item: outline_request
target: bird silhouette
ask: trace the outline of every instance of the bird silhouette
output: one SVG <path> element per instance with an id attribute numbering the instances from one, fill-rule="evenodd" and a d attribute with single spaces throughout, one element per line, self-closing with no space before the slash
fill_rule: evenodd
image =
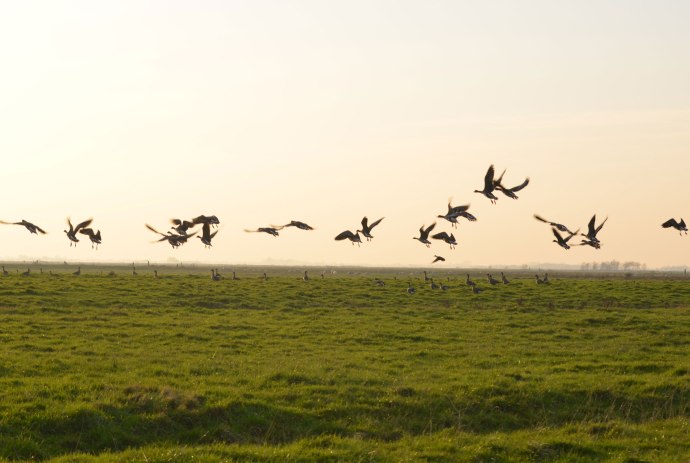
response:
<path id="1" fill-rule="evenodd" d="M 578 232 L 573 232 L 568 229 L 568 227 L 562 224 L 550 221 L 536 214 L 534 214 L 534 218 L 540 221 L 548 224 L 560 231 L 563 232 L 570 234 L 575 234 Z"/>
<path id="2" fill-rule="evenodd" d="M 517 200 L 518 196 L 514 193 L 521 190 L 526 187 L 529 183 L 530 180 L 528 176 L 522 184 L 516 186 L 511 188 L 507 188 L 502 184 L 502 180 L 505 173 L 505 169 L 500 177 L 494 181 L 494 185 L 496 189 L 500 191 L 507 196 L 513 199 Z"/>
<path id="3" fill-rule="evenodd" d="M 350 230 L 346 230 L 337 235 L 334 239 L 337 241 L 341 241 L 347 239 L 351 241 L 354 246 L 356 242 L 358 246 L 362 243 L 361 238 L 359 235 L 360 231 L 358 230 L 354 233 L 353 234 Z"/>
<path id="4" fill-rule="evenodd" d="M 441 240 L 450 245 L 450 249 L 454 249 L 457 244 L 458 244 L 453 234 L 448 235 L 446 232 L 441 232 L 432 236 L 433 239 Z"/>
<path id="5" fill-rule="evenodd" d="M 81 234 L 87 235 L 89 238 L 92 244 L 92 248 L 98 249 L 98 247 L 101 243 L 101 234 L 99 229 L 96 233 L 92 228 L 84 228 L 79 231 L 80 235 Z"/>
<path id="6" fill-rule="evenodd" d="M 185 220 L 179 219 L 171 219 L 171 224 L 172 222 L 174 226 L 170 228 L 174 230 L 179 234 L 182 235 L 187 235 L 189 229 L 195 226 L 193 222 Z"/>
<path id="7" fill-rule="evenodd" d="M 69 230 L 63 230 L 66 235 L 70 241 L 70 246 L 74 245 L 75 247 L 79 240 L 76 235 L 82 229 L 89 226 L 93 219 L 88 219 L 80 223 L 74 228 L 72 224 L 70 218 L 67 218 L 67 222 L 69 226 Z"/>
<path id="8" fill-rule="evenodd" d="M 24 226 L 31 234 L 35 234 L 39 233 L 42 234 L 46 234 L 47 232 L 43 230 L 43 229 L 36 225 L 23 219 L 19 222 L 12 222 L 0 221 L 0 224 L 11 224 Z"/>
<path id="9" fill-rule="evenodd" d="M 565 238 L 560 234 L 556 228 L 552 228 L 553 235 L 557 239 L 551 240 L 556 243 L 560 246 L 567 250 L 570 249 L 570 245 L 568 243 L 569 240 L 579 232 L 579 230 Z"/>
<path id="10" fill-rule="evenodd" d="M 271 227 L 259 227 L 258 229 L 254 230 L 244 229 L 245 232 L 252 233 L 266 233 L 273 236 L 274 237 L 278 237 L 279 235 L 279 231 L 284 227 L 282 226 L 273 226 Z"/>
<path id="11" fill-rule="evenodd" d="M 379 224 L 384 218 L 383 217 L 375 221 L 368 225 L 368 219 L 365 215 L 361 221 L 362 229 L 360 230 L 362 234 L 369 242 L 374 238 L 371 234 L 371 230 Z"/>
<path id="12" fill-rule="evenodd" d="M 585 236 L 590 242 L 601 243 L 597 237 L 598 232 L 600 231 L 608 219 L 608 217 L 597 227 L 595 226 L 596 220 L 596 215 L 597 214 L 593 215 L 588 224 L 588 231 L 586 235 L 584 233 L 580 236 Z"/>
<path id="13" fill-rule="evenodd" d="M 177 249 L 183 244 L 187 242 L 188 238 L 195 236 L 197 232 L 191 234 L 185 235 L 174 234 L 170 232 L 166 234 L 160 232 L 151 226 L 145 223 L 146 228 L 159 235 L 163 237 L 155 242 L 161 242 L 166 241 L 170 244 L 173 249 Z"/>
<path id="14" fill-rule="evenodd" d="M 291 220 L 291 222 L 281 227 L 282 228 L 291 227 L 295 227 L 302 230 L 314 230 L 314 228 L 307 224 L 303 222 L 299 221 Z"/>
<path id="15" fill-rule="evenodd" d="M 490 165 L 485 175 L 484 182 L 484 186 L 483 190 L 474 190 L 475 193 L 479 193 L 490 199 L 491 203 L 495 205 L 498 198 L 493 193 L 495 188 L 494 177 L 494 166 Z"/>
<path id="16" fill-rule="evenodd" d="M 210 231 L 210 223 L 204 223 L 202 227 L 202 236 L 196 236 L 199 238 L 206 248 L 212 247 L 212 240 L 218 232 L 217 230 L 212 233 Z"/>
<path id="17" fill-rule="evenodd" d="M 664 228 L 673 228 L 679 231 L 681 236 L 682 235 L 684 231 L 687 236 L 688 233 L 688 229 L 684 221 L 681 217 L 680 222 L 677 222 L 673 217 L 662 224 L 663 229 Z"/>
<path id="18" fill-rule="evenodd" d="M 440 261 L 441 262 L 445 262 L 446 259 L 441 256 L 435 255 L 434 257 L 434 261 L 433 259 L 432 264 Z"/>
<path id="19" fill-rule="evenodd" d="M 430 247 L 431 243 L 428 238 L 430 233 L 434 228 L 436 226 L 436 222 L 435 222 L 425 229 L 423 224 L 419 230 L 420 236 L 418 237 L 413 237 L 413 239 L 415 239 L 426 245 L 426 247 Z"/>

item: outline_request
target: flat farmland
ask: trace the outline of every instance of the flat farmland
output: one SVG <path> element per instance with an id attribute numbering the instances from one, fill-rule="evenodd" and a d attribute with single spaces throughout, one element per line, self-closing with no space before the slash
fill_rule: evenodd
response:
<path id="1" fill-rule="evenodd" d="M 83 268 L 79 277 L 58 265 L 23 276 L 13 270 L 0 281 L 0 461 L 103 462 L 327 461 L 608 462 L 690 462 L 690 281 L 681 279 L 649 278 L 577 278 L 553 274 L 549 285 L 537 285 L 529 275 L 519 275 L 508 285 L 489 286 L 479 270 L 471 274 L 485 291 L 475 295 L 465 284 L 465 272 L 437 271 L 436 282 L 449 288 L 432 290 L 420 271 L 327 271 L 323 279 L 315 269 L 304 282 L 298 269 L 270 273 L 266 281 L 256 269 L 237 272 L 238 281 L 225 269 L 221 281 L 211 281 L 209 269 L 160 269 L 158 279 L 148 269 L 135 276 L 125 269 Z M 416 294 L 407 294 L 408 283 L 416 288 Z"/>

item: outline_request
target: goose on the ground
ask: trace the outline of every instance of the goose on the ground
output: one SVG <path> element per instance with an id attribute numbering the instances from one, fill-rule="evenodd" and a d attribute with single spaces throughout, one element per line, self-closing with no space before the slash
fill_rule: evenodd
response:
<path id="1" fill-rule="evenodd" d="M 687 236 L 688 233 L 688 229 L 684 221 L 681 217 L 680 222 L 677 222 L 673 217 L 662 224 L 663 229 L 664 228 L 673 228 L 679 231 L 681 236 L 682 235 L 684 231 Z"/>
<path id="2" fill-rule="evenodd" d="M 578 232 L 572 232 L 572 231 L 568 229 L 568 227 L 562 224 L 550 221 L 536 214 L 534 214 L 534 218 L 540 221 L 548 224 L 560 231 L 563 232 L 570 234 L 575 234 Z"/>
<path id="3" fill-rule="evenodd" d="M 478 294 L 482 292 L 482 289 L 480 288 L 476 285 L 472 285 L 471 287 L 474 294 Z"/>
<path id="4" fill-rule="evenodd" d="M 487 273 L 487 279 L 490 285 L 496 285 L 500 283 L 497 279 L 495 279 L 492 275 Z"/>
<path id="5" fill-rule="evenodd" d="M 383 217 L 369 224 L 368 219 L 365 215 L 361 221 L 362 229 L 360 230 L 362 234 L 369 242 L 374 238 L 371 234 L 371 230 L 379 224 L 385 217 Z"/>
<path id="6" fill-rule="evenodd" d="M 234 271 L 232 272 L 233 274 L 232 280 L 236 280 L 234 281 L 240 280 L 240 278 L 236 276 L 236 272 Z"/>
<path id="7" fill-rule="evenodd" d="M 431 278 L 427 276 L 427 271 L 425 271 L 427 270 L 423 271 L 424 277 L 424 281 L 427 282 L 431 280 Z"/>
<path id="8" fill-rule="evenodd" d="M 501 279 L 503 284 L 509 284 L 510 282 L 505 275 L 504 272 L 501 272 Z"/>
<path id="9" fill-rule="evenodd" d="M 346 230 L 337 235 L 334 239 L 337 241 L 341 241 L 346 239 L 351 241 L 354 246 L 356 242 L 359 247 L 362 242 L 361 238 L 359 235 L 360 231 L 358 229 L 354 234 L 350 230 Z"/>
<path id="10" fill-rule="evenodd" d="M 543 283 L 549 284 L 548 283 L 550 282 L 548 277 L 548 273 L 545 273 L 543 280 L 542 278 Z"/>
<path id="11" fill-rule="evenodd" d="M 27 271 L 21 273 L 22 276 L 29 276 L 30 274 L 30 268 L 28 268 Z"/>
<path id="12" fill-rule="evenodd" d="M 434 290 L 439 289 L 439 287 L 438 285 L 434 283 L 433 279 L 431 279 L 430 282 L 430 289 Z"/>
<path id="13" fill-rule="evenodd" d="M 470 276 L 471 275 L 467 274 L 466 283 L 466 285 L 471 286 L 476 286 L 476 284 L 472 279 L 471 281 Z"/>
<path id="14" fill-rule="evenodd" d="M 74 245 L 75 247 L 79 240 L 76 235 L 83 228 L 88 227 L 92 221 L 92 219 L 88 219 L 80 223 L 74 228 L 72 224 L 70 218 L 67 218 L 67 222 L 69 226 L 69 230 L 63 230 L 66 235 L 70 241 L 70 246 Z"/>
<path id="15" fill-rule="evenodd" d="M 11 224 L 24 226 L 31 234 L 35 234 L 39 233 L 42 234 L 46 234 L 47 232 L 43 230 L 43 229 L 36 225 L 23 219 L 19 222 L 12 222 L 0 221 L 0 224 Z"/>
<path id="16" fill-rule="evenodd" d="M 545 284 L 546 282 L 541 279 L 538 274 L 535 274 L 535 279 L 537 284 Z"/>
<path id="17" fill-rule="evenodd" d="M 216 273 L 215 269 L 211 269 L 212 276 L 212 280 L 214 281 L 218 281 L 222 278 L 221 277 L 220 275 Z"/>
<path id="18" fill-rule="evenodd" d="M 304 273 L 303 278 L 302 278 L 305 282 L 309 280 L 308 274 L 307 272 L 309 271 L 305 270 Z"/>
<path id="19" fill-rule="evenodd" d="M 408 282 L 407 293 L 411 295 L 415 294 L 416 291 L 414 287 L 411 286 L 411 283 Z"/>
<path id="20" fill-rule="evenodd" d="M 490 165 L 485 175 L 484 182 L 484 186 L 483 190 L 474 190 L 475 193 L 479 193 L 490 199 L 491 203 L 495 205 L 498 198 L 493 193 L 495 188 L 494 179 L 494 166 Z"/>
<path id="21" fill-rule="evenodd" d="M 419 230 L 420 236 L 418 237 L 413 237 L 413 239 L 415 239 L 426 245 L 426 247 L 430 247 L 431 243 L 428 238 L 430 233 L 434 228 L 436 226 L 436 222 L 435 222 L 425 229 L 423 224 L 422 226 Z"/>
<path id="22" fill-rule="evenodd" d="M 73 272 L 73 275 L 78 276 L 80 276 L 81 272 L 81 270 L 80 265 L 77 270 Z"/>

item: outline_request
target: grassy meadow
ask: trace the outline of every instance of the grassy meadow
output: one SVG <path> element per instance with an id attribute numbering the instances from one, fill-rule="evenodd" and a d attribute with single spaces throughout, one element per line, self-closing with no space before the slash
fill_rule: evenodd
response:
<path id="1" fill-rule="evenodd" d="M 12 268 L 0 281 L 0 461 L 103 462 L 274 462 L 401 461 L 448 462 L 690 462 L 690 280 L 658 278 L 574 278 L 553 274 L 549 285 L 539 285 L 527 274 L 508 274 L 512 284 L 490 287 L 479 270 L 471 275 L 485 291 L 474 295 L 464 283 L 464 272 L 435 271 L 433 276 L 449 290 L 431 290 L 420 271 L 326 271 L 310 271 L 311 281 L 302 281 L 300 269 L 269 270 L 266 282 L 257 268 L 238 271 L 239 281 L 223 268 L 224 280 L 212 282 L 209 269 L 160 269 L 156 279 L 149 268 L 136 270 L 83 267 L 79 277 L 63 266 L 46 266 L 23 277 Z M 408 281 L 418 290 L 413 296 L 406 293 Z M 374 285 L 374 276 L 384 279 L 385 286 Z"/>

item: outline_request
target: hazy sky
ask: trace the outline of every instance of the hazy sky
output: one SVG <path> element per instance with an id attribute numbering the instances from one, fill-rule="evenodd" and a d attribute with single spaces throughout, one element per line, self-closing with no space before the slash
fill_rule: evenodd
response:
<path id="1" fill-rule="evenodd" d="M 690 262 L 690 239 L 659 227 L 669 216 L 690 218 L 690 193 L 686 184 L 690 165 L 690 1 L 369 1 L 160 1 L 28 1 L 4 3 L 0 11 L 0 92 L 1 220 L 31 220 L 50 232 L 40 238 L 17 226 L 0 226 L 0 259 L 137 260 L 164 261 L 170 259 L 239 263 L 299 261 L 318 264 L 427 265 L 435 254 L 446 256 L 446 266 L 519 264 L 532 262 L 641 261 L 652 267 Z M 200 214 L 217 214 L 222 224 L 211 251 L 196 240 L 175 251 L 155 239 L 144 223 L 166 230 L 172 217 L 190 218 Z M 433 222 L 452 195 L 455 204 L 471 202 L 477 223 L 462 222 L 455 234 L 460 244 L 453 252 L 442 242 L 428 249 L 412 239 L 421 225 Z M 534 213 L 583 229 L 593 213 L 610 219 L 600 234 L 603 249 L 575 248 L 566 252 L 553 243 L 549 227 L 532 219 Z M 472 190 L 480 188 L 490 163 L 507 170 L 505 183 L 517 185 L 528 175 L 532 181 L 516 201 L 502 197 L 495 206 Z M 68 215 L 78 222 L 92 216 L 105 242 L 94 252 L 85 237 L 75 250 L 62 232 Z M 375 231 L 375 240 L 359 248 L 332 239 L 340 231 L 357 228 L 363 215 L 386 218 Z M 302 220 L 318 228 L 311 233 L 288 228 L 277 238 L 242 230 L 293 220 Z M 437 229 L 451 231 L 448 224 L 440 220 Z"/>

